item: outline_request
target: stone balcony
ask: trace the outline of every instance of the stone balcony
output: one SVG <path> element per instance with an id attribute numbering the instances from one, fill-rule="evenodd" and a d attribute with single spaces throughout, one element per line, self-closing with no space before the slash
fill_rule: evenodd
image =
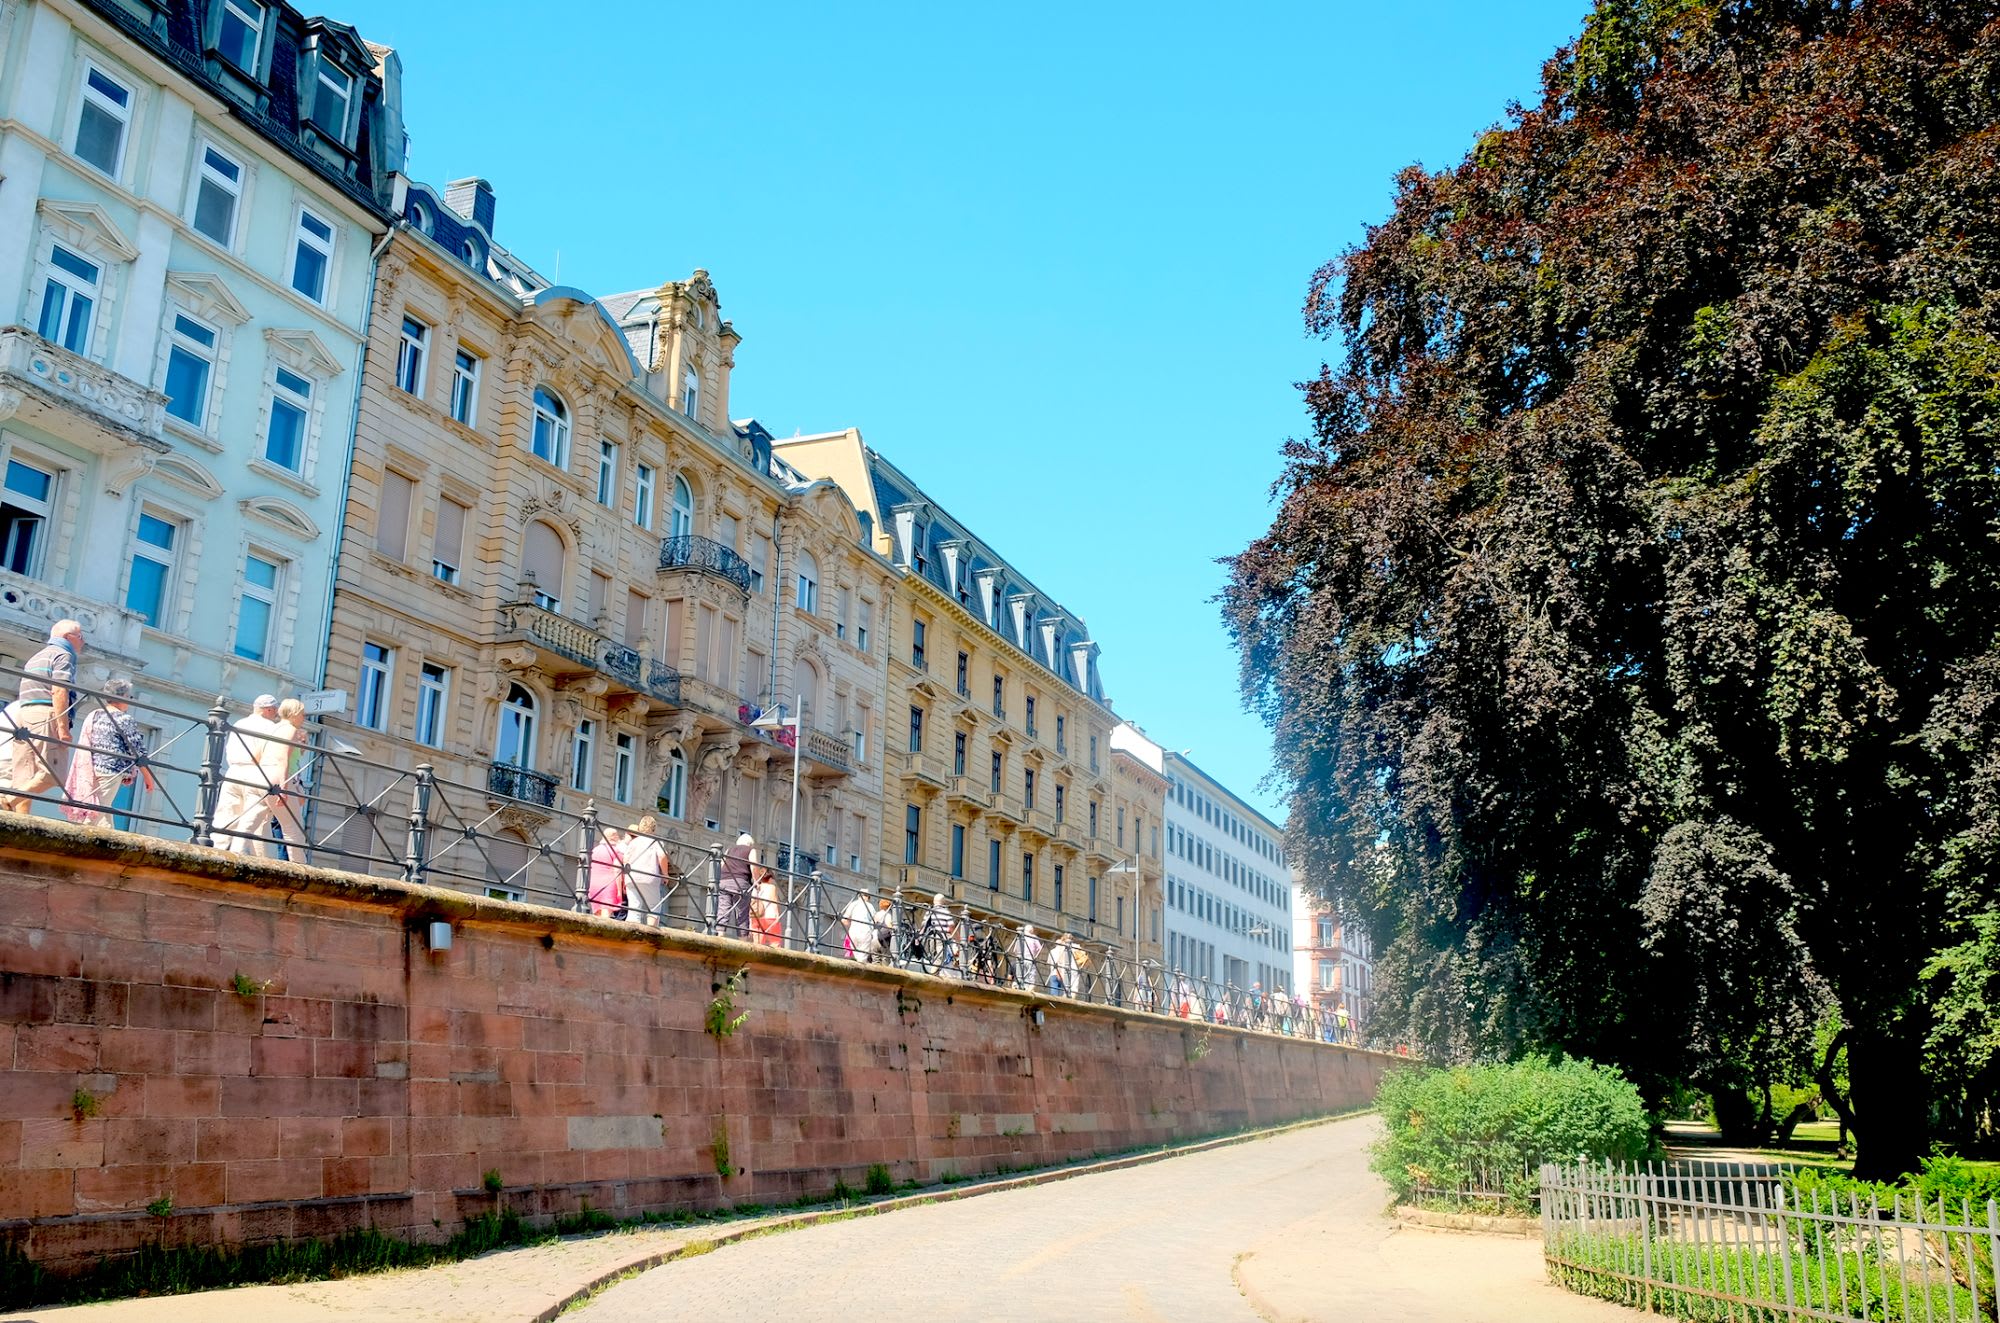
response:
<path id="1" fill-rule="evenodd" d="M 951 777 L 946 787 L 947 800 L 955 805 L 962 805 L 982 813 L 989 811 L 992 807 L 994 797 L 987 781 L 964 775 L 956 775 Z"/>
<path id="2" fill-rule="evenodd" d="M 165 396 L 98 363 L 54 345 L 23 326 L 0 327 L 0 417 L 13 416 L 99 455 L 114 456 L 127 448 L 164 453 L 171 448 L 164 438 Z"/>
<path id="3" fill-rule="evenodd" d="M 1022 830 L 1024 834 L 1035 836 L 1045 841 L 1055 840 L 1056 830 L 1052 815 L 1048 810 L 1027 809 L 1022 817 Z"/>
<path id="4" fill-rule="evenodd" d="M 50 585 L 26 575 L 0 569 L 0 628 L 36 643 L 45 639 L 54 622 L 73 618 L 84 625 L 87 660 L 92 654 L 118 658 L 122 665 L 135 668 L 144 664 L 138 656 L 145 619 L 136 613 Z"/>
<path id="5" fill-rule="evenodd" d="M 682 706 L 682 676 L 657 659 L 647 659 L 639 650 L 614 642 L 588 627 L 529 600 L 500 606 L 497 640 L 511 649 L 502 659 L 503 665 L 531 666 L 558 680 L 587 675 L 602 678 L 604 692 L 646 699 L 672 709 Z"/>

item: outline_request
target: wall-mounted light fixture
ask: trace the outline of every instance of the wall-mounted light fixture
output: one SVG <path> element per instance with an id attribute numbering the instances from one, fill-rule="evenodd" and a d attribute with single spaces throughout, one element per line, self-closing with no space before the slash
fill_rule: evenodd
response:
<path id="1" fill-rule="evenodd" d="M 1043 1026 L 1045 1019 L 1045 1013 L 1043 1008 L 1039 1006 L 1035 1006 L 1029 1012 L 1032 1024 L 1038 1028 Z"/>
<path id="2" fill-rule="evenodd" d="M 431 920 L 427 927 L 427 948 L 434 954 L 450 951 L 453 941 L 453 931 L 451 923 L 445 920 Z"/>

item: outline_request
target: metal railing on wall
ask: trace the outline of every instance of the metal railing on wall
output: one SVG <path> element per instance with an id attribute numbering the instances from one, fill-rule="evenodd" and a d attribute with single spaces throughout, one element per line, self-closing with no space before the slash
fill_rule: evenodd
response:
<path id="1" fill-rule="evenodd" d="M 72 821 L 244 853 L 432 885 L 862 962 L 885 964 L 947 978 L 1297 1038 L 1393 1050 L 1299 997 L 1210 980 L 1052 926 L 1041 928 L 974 904 L 823 871 L 817 856 L 772 842 L 755 862 L 733 859 L 721 842 L 696 842 L 673 832 L 669 820 L 617 806 L 622 821 L 609 821 L 594 801 L 577 814 L 559 807 L 556 778 L 532 767 L 496 760 L 476 786 L 441 777 L 429 762 L 408 767 L 369 759 L 302 718 L 279 724 L 232 710 L 225 700 L 198 714 L 77 682 L 72 685 L 67 734 L 18 704 L 0 712 L 0 807 L 58 812 Z M 0 664 L 0 684 L 17 684 L 25 672 Z"/>
<path id="2" fill-rule="evenodd" d="M 1545 1260 L 1552 1280 L 1574 1291 L 1668 1316 L 1695 1319 L 1820 1320 L 1826 1323 L 1953 1323 L 2000 1319 L 1993 1269 L 2000 1246 L 2000 1205 L 1899 1192 L 1889 1198 L 1848 1188 L 1801 1190 L 1787 1173 L 1771 1165 L 1703 1161 L 1644 1165 L 1544 1165 L 1539 1173 Z"/>

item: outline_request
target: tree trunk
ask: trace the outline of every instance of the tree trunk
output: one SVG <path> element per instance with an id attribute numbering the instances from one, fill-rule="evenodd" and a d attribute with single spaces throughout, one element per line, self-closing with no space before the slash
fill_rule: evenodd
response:
<path id="1" fill-rule="evenodd" d="M 1910 1031 L 1856 1029 L 1852 1032 L 1848 1045 L 1850 1099 L 1856 1148 L 1855 1177 L 1871 1180 L 1893 1180 L 1916 1169 L 1927 1150 L 1930 1101 L 1929 1083 L 1923 1074 L 1921 1037 Z"/>
<path id="2" fill-rule="evenodd" d="M 1823 1098 L 1835 1111 L 1840 1123 L 1839 1142 L 1843 1148 L 1854 1128 L 1854 1116 L 1849 1099 L 1842 1095 L 1835 1080 L 1833 1068 L 1841 1053 L 1847 1048 L 1850 1031 L 1843 1025 L 1833 1036 L 1816 1070 L 1816 1080 Z"/>

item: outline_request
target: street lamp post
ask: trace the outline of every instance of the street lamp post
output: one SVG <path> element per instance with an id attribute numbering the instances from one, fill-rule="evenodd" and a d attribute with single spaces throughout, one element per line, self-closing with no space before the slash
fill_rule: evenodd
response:
<path id="1" fill-rule="evenodd" d="M 787 840 L 787 893 L 785 913 L 786 945 L 791 943 L 799 853 L 796 842 L 798 813 L 801 745 L 803 741 L 802 712 L 802 695 L 795 695 L 794 715 L 788 717 L 768 713 L 752 723 L 755 728 L 766 730 L 779 730 L 789 726 L 793 731 L 794 753 L 792 775 L 789 834 Z"/>

